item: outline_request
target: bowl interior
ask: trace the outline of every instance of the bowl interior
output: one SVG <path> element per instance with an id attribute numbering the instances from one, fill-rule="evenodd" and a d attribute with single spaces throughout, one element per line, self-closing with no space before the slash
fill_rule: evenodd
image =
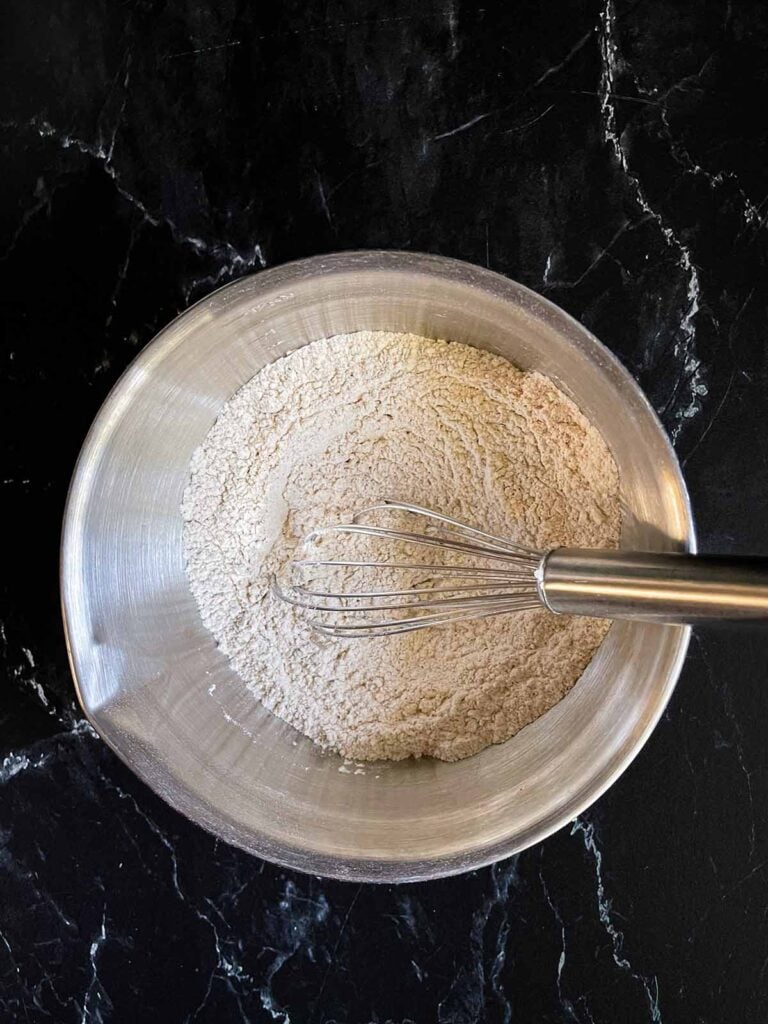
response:
<path id="1" fill-rule="evenodd" d="M 180 504 L 191 458 L 226 400 L 265 364 L 317 338 L 365 329 L 401 330 L 468 343 L 502 354 L 520 367 L 541 370 L 571 396 L 608 441 L 619 467 L 625 513 L 622 545 L 651 550 L 694 546 L 688 501 L 676 459 L 652 410 L 627 373 L 595 339 L 567 315 L 520 285 L 475 267 L 435 257 L 390 253 L 356 253 L 308 260 L 250 277 L 223 288 L 179 317 L 144 350 L 121 378 L 95 421 L 79 459 L 67 508 L 62 556 L 62 592 L 68 643 L 80 701 L 98 731 L 135 771 L 178 809 L 227 840 L 269 859 L 310 872 L 364 880 L 402 880 L 445 875 L 489 862 L 535 842 L 578 814 L 612 782 L 641 747 L 670 697 L 687 647 L 688 629 L 617 622 L 577 685 L 560 704 L 509 741 L 453 765 L 428 760 L 356 766 L 321 751 L 254 701 L 205 630 L 188 587 L 183 562 Z"/>

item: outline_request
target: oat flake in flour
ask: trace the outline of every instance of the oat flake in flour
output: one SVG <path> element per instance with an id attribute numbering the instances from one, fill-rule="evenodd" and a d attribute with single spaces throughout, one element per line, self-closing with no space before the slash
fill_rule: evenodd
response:
<path id="1" fill-rule="evenodd" d="M 315 741 L 356 760 L 430 755 L 447 760 L 459 759 L 508 738 L 557 703 L 579 678 L 606 632 L 606 622 L 532 611 L 375 640 L 318 642 L 302 614 L 269 593 L 269 575 L 279 573 L 300 539 L 314 526 L 348 517 L 353 510 L 389 496 L 430 507 L 540 549 L 560 545 L 598 547 L 617 543 L 620 519 L 617 470 L 604 441 L 577 408 L 544 375 L 522 372 L 501 357 L 461 344 L 385 332 L 364 332 L 317 341 L 264 368 L 229 400 L 194 458 L 182 508 L 187 572 L 204 622 L 256 699 Z"/>

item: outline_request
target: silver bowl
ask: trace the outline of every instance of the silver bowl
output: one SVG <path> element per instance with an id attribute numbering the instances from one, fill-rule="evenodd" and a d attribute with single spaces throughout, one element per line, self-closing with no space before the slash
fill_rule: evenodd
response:
<path id="1" fill-rule="evenodd" d="M 625 512 L 622 545 L 643 549 L 694 549 L 694 533 L 688 498 L 676 458 L 652 409 L 628 373 L 594 337 L 565 313 L 523 286 L 475 266 L 434 256 L 387 252 L 356 252 L 309 259 L 247 277 L 221 289 L 182 314 L 144 349 L 119 380 L 96 418 L 77 463 L 65 514 L 61 572 L 64 619 L 73 674 L 82 708 L 105 741 L 151 787 L 178 810 L 230 843 L 279 864 L 311 873 L 361 881 L 406 881 L 450 875 L 496 861 L 543 839 L 583 811 L 620 775 L 644 744 L 672 693 L 688 646 L 689 629 L 616 622 L 579 682 L 561 703 L 513 738 L 456 764 L 427 760 L 355 766 L 321 750 L 254 701 L 202 624 L 184 572 L 180 503 L 191 457 L 229 397 L 264 365 L 315 339 L 365 329 L 399 330 L 474 344 L 548 375 L 577 403 L 609 443 L 620 471 Z"/>

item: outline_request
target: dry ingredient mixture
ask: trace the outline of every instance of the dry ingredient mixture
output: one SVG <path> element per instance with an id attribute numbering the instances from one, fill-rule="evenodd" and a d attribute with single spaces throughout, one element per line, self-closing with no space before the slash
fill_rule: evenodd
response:
<path id="1" fill-rule="evenodd" d="M 248 687 L 270 710 L 320 744 L 355 760 L 427 756 L 455 761 L 508 738 L 556 704 L 579 678 L 606 632 L 606 622 L 531 611 L 380 639 L 344 642 L 319 638 L 308 627 L 306 616 L 270 594 L 269 577 L 280 572 L 310 528 L 348 518 L 357 509 L 389 496 L 428 506 L 533 547 L 615 545 L 620 519 L 617 469 L 603 440 L 570 400 L 544 375 L 522 372 L 501 357 L 465 345 L 385 332 L 363 332 L 317 341 L 264 368 L 228 402 L 194 458 L 182 508 L 187 572 L 203 621 Z"/>

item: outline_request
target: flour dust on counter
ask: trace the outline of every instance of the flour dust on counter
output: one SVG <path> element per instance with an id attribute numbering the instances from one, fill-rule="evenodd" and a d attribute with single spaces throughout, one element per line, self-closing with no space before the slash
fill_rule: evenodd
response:
<path id="1" fill-rule="evenodd" d="M 572 402 L 541 374 L 522 372 L 500 356 L 463 344 L 387 332 L 364 332 L 317 341 L 264 368 L 229 400 L 194 457 L 183 503 L 185 557 L 191 586 L 205 624 L 253 694 L 273 712 L 323 746 L 358 761 L 428 756 L 455 761 L 508 738 L 557 703 L 579 678 L 608 629 L 603 621 L 553 616 L 544 609 L 457 623 L 448 628 L 356 642 L 330 641 L 314 634 L 304 617 L 271 593 L 270 580 L 281 574 L 307 532 L 389 496 L 428 506 L 540 550 L 560 545 L 598 547 L 616 544 L 620 519 L 617 470 L 604 441 Z"/>

